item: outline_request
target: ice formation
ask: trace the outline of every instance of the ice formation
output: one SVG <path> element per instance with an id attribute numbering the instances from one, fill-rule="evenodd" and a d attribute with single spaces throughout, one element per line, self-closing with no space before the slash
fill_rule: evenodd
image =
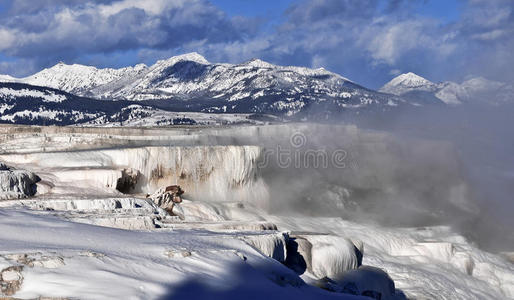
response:
<path id="1" fill-rule="evenodd" d="M 160 147 L 144 147 L 88 151 L 62 152 L 45 152 L 22 155 L 9 155 L 9 160 L 14 163 L 21 164 L 31 164 L 50 172 L 58 182 L 65 183 L 67 187 L 88 187 L 114 191 L 120 182 L 127 180 L 127 169 L 132 168 L 130 177 L 138 182 L 131 182 L 134 191 L 145 193 L 152 193 L 159 187 L 177 183 L 185 189 L 189 198 L 222 202 L 238 201 L 258 203 L 265 208 L 269 200 L 265 183 L 257 174 L 256 164 L 261 152 L 261 148 L 254 146 L 206 146 L 178 147 L 174 146 Z"/>
<path id="2" fill-rule="evenodd" d="M 247 243 L 256 248 L 259 252 L 280 262 L 285 262 L 287 257 L 287 248 L 286 248 L 288 236 L 286 234 L 278 232 L 278 233 L 263 235 L 249 235 L 242 237 Z"/>
<path id="3" fill-rule="evenodd" d="M 336 218 L 280 217 L 272 216 L 267 219 L 277 224 L 281 230 L 297 230 L 310 231 L 314 229 L 323 232 L 332 232 L 351 240 L 359 247 L 358 238 L 363 244 L 365 249 L 362 261 L 362 265 L 377 267 L 385 271 L 393 280 L 396 288 L 409 298 L 435 299 L 484 299 L 513 298 L 514 284 L 514 267 L 506 259 L 479 249 L 463 237 L 455 233 L 448 227 L 390 228 L 366 224 L 360 224 Z M 470 266 L 474 266 L 470 276 Z"/>
<path id="4" fill-rule="evenodd" d="M 154 298 L 181 294 L 194 281 L 195 292 L 206 297 L 231 291 L 264 297 L 299 298 L 341 298 L 340 294 L 325 291 L 312 286 L 349 294 L 373 296 L 383 299 L 426 298 L 455 299 L 501 299 L 514 297 L 514 267 L 505 257 L 483 251 L 447 226 L 389 227 L 325 216 L 301 214 L 293 209 L 297 202 L 291 202 L 286 213 L 265 209 L 271 204 L 283 204 L 286 194 L 270 194 L 269 170 L 257 166 L 266 145 L 252 145 L 248 140 L 280 132 L 286 137 L 299 129 L 293 126 L 264 126 L 223 129 L 146 129 L 52 128 L 0 127 L 0 159 L 15 168 L 0 167 L 0 172 L 27 170 L 41 177 L 35 198 L 0 201 L 0 262 L 3 292 L 18 298 L 53 297 L 80 297 L 86 294 L 98 299 L 127 298 L 135 295 L 139 298 Z M 302 205 L 309 212 L 352 209 L 361 203 L 351 203 L 352 190 L 347 186 L 330 187 Z M 365 145 L 357 149 L 370 153 L 377 153 L 389 159 L 397 159 L 387 149 L 388 136 L 374 132 L 360 132 L 354 127 L 345 127 L 338 132 L 346 143 L 357 141 Z M 184 202 L 176 205 L 184 219 L 170 215 L 144 195 L 162 186 L 180 184 L 186 191 Z M 365 168 L 375 162 L 366 162 L 347 182 L 371 182 L 364 179 L 387 180 L 381 184 L 394 186 L 386 170 L 387 166 L 378 162 L 371 172 Z M 432 144 L 423 144 L 434 154 L 439 149 Z M 293 191 L 299 187 L 282 184 L 281 188 Z M 465 209 L 468 203 L 458 203 Z M 290 173 L 300 177 L 302 172 Z"/>
<path id="5" fill-rule="evenodd" d="M 390 300 L 397 299 L 394 282 L 388 275 L 388 274 L 381 269 L 367 266 L 362 266 L 362 267 L 348 271 L 343 276 L 338 282 L 339 285 L 343 287 L 343 292 L 351 294 L 366 296 L 377 299 Z"/>
<path id="6" fill-rule="evenodd" d="M 1 162 L 0 163 L 0 199 L 4 199 L 23 198 L 34 195 L 36 192 L 36 184 L 40 179 L 38 176 L 31 172 L 26 171 L 22 170 L 11 169 Z"/>
<path id="7" fill-rule="evenodd" d="M 340 277 L 348 270 L 356 269 L 362 263 L 362 250 L 359 250 L 349 239 L 333 235 L 309 233 L 293 234 L 294 242 L 297 246 L 296 251 L 303 258 L 305 265 L 305 271 L 310 275 L 317 279 L 329 278 L 334 280 Z"/>

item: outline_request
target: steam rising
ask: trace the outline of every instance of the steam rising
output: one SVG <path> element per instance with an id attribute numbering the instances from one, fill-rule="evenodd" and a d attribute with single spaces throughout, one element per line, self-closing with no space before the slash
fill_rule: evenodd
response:
<path id="1" fill-rule="evenodd" d="M 342 148 L 347 154 L 344 168 L 337 167 L 330 163 L 325 167 L 305 164 L 284 166 L 277 155 L 271 155 L 272 160 L 261 172 L 270 189 L 272 210 L 283 213 L 298 212 L 304 214 L 324 216 L 338 216 L 392 226 L 412 226 L 449 225 L 483 247 L 493 251 L 511 251 L 514 247 L 513 223 L 511 216 L 513 209 L 512 197 L 514 190 L 512 186 L 514 161 L 510 153 L 514 153 L 514 144 L 508 122 L 514 111 L 510 106 L 499 107 L 468 105 L 456 108 L 440 107 L 425 107 L 421 110 L 405 111 L 379 119 L 362 117 L 352 119 L 353 125 L 329 124 L 325 125 L 305 124 L 276 127 L 260 137 L 259 143 L 267 149 L 280 149 L 302 162 L 308 161 L 306 152 L 314 150 L 324 150 L 327 154 Z M 299 132 L 305 136 L 306 142 L 298 149 L 290 138 Z"/>
<path id="2" fill-rule="evenodd" d="M 464 105 L 460 107 L 423 107 L 413 110 L 359 116 L 342 114 L 339 121 L 330 124 L 308 123 L 295 123 L 266 126 L 243 126 L 223 128 L 195 128 L 149 129 L 144 132 L 132 129 L 54 128 L 5 127 L 7 134 L 3 136 L 1 160 L 14 164 L 38 165 L 43 174 L 47 168 L 59 167 L 53 171 L 54 177 L 67 183 L 57 182 L 63 191 L 70 185 L 80 185 L 83 179 L 93 187 L 116 187 L 124 171 L 135 175 L 136 181 L 132 183 L 134 192 L 149 193 L 162 184 L 179 184 L 185 187 L 188 199 L 207 201 L 244 201 L 279 214 L 295 214 L 336 217 L 391 226 L 413 226 L 448 225 L 486 249 L 508 251 L 514 250 L 513 223 L 511 219 L 514 171 L 514 142 L 508 125 L 514 110 L 512 106 L 499 107 Z M 56 141 L 47 141 L 47 133 Z M 72 183 L 61 178 L 74 178 Z M 112 134 L 119 134 L 119 138 L 112 138 Z"/>

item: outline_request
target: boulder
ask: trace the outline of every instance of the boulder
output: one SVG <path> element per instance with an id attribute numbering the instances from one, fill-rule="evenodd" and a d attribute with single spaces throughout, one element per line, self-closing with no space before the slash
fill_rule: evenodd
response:
<path id="1" fill-rule="evenodd" d="M 23 266 L 11 266 L 0 271 L 0 286 L 1 294 L 7 296 L 12 296 L 20 289 L 23 282 L 23 275 L 22 277 Z"/>
<path id="2" fill-rule="evenodd" d="M 157 205 L 166 211 L 171 215 L 176 215 L 183 216 L 183 212 L 179 209 L 174 209 L 176 204 L 182 203 L 182 197 L 181 197 L 184 193 L 180 186 L 176 185 L 170 185 L 172 186 L 163 187 L 159 189 L 153 194 L 149 196 L 152 201 Z"/>

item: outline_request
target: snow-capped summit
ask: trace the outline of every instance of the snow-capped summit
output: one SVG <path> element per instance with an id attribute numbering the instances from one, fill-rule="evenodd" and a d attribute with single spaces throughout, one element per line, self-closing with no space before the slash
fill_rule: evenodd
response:
<path id="1" fill-rule="evenodd" d="M 438 83 L 434 83 L 426 79 L 411 72 L 408 73 L 399 75 L 383 86 L 379 91 L 396 95 L 412 99 L 437 99 L 448 105 L 458 105 L 463 103 L 478 102 L 492 104 L 496 105 L 514 100 L 514 86 L 480 77 L 472 78 L 459 84 L 451 81 L 447 81 Z"/>
<path id="2" fill-rule="evenodd" d="M 101 69 L 91 66 L 86 66 L 78 64 L 68 65 L 60 61 L 59 63 L 50 68 L 47 68 L 37 73 L 22 79 L 18 80 L 18 82 L 39 86 L 49 87 L 80 95 L 85 93 L 90 89 L 100 85 L 105 84 L 121 77 L 129 73 L 136 73 L 142 68 L 144 68 L 142 64 L 135 67 L 130 67 L 118 69 L 107 68 Z"/>
<path id="3" fill-rule="evenodd" d="M 254 67 L 265 68 L 272 68 L 274 65 L 271 64 L 262 60 L 255 58 L 254 58 L 250 60 L 242 64 L 242 65 L 246 65 Z"/>
<path id="4" fill-rule="evenodd" d="M 381 88 L 378 90 L 381 92 L 393 94 L 398 95 L 402 95 L 409 92 L 413 90 L 424 91 L 434 91 L 437 89 L 436 84 L 412 72 L 408 72 L 400 75 L 396 77 L 387 83 Z"/>
<path id="5" fill-rule="evenodd" d="M 171 66 L 179 62 L 184 61 L 189 61 L 201 64 L 209 64 L 209 62 L 201 55 L 196 52 L 190 52 L 192 53 L 188 53 L 180 55 L 174 56 L 170 58 L 157 61 L 151 68 L 157 66 Z"/>
<path id="6" fill-rule="evenodd" d="M 224 112 L 241 112 L 276 113 L 292 116 L 309 109 L 321 114 L 330 114 L 348 110 L 367 109 L 387 110 L 406 102 L 399 97 L 379 93 L 363 87 L 337 74 L 321 68 L 315 69 L 304 67 L 275 65 L 258 59 L 253 59 L 240 64 L 210 63 L 198 53 L 193 52 L 158 61 L 150 66 L 140 65 L 118 69 L 107 68 L 103 69 L 76 64 L 69 65 L 62 62 L 28 77 L 14 80 L 19 83 L 54 88 L 80 96 L 97 99 L 142 101 L 149 100 L 164 100 L 175 109 L 185 109 L 189 111 Z"/>
<path id="7" fill-rule="evenodd" d="M 196 52 L 190 52 L 192 53 L 188 53 L 172 57 L 171 59 L 178 61 L 192 61 L 203 64 L 209 64 L 209 61 L 204 57 L 198 53 Z"/>
<path id="8" fill-rule="evenodd" d="M 100 99 L 132 100 L 136 101 L 153 100 L 184 100 L 180 102 L 174 101 L 174 105 L 186 105 L 188 110 L 197 109 L 212 112 L 275 112 L 294 115 L 306 107 L 321 104 L 335 106 L 327 111 L 333 111 L 380 106 L 386 109 L 397 105 L 402 100 L 397 97 L 384 95 L 364 88 L 337 74 L 321 68 L 317 69 L 292 66 L 278 66 L 255 58 L 240 64 L 210 63 L 197 53 L 191 53 L 161 60 L 134 76 L 128 75 L 88 90 L 86 95 Z M 201 103 L 202 108 L 197 107 Z"/>

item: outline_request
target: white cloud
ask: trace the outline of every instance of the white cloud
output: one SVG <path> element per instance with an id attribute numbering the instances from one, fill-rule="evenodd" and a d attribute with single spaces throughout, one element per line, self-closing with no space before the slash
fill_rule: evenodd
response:
<path id="1" fill-rule="evenodd" d="M 312 59 L 311 65 L 313 68 L 317 68 L 326 67 L 327 65 L 326 58 L 318 55 L 315 55 Z"/>
<path id="2" fill-rule="evenodd" d="M 0 50 L 4 50 L 10 48 L 13 44 L 16 38 L 15 39 L 15 35 L 11 30 L 0 28 Z"/>
<path id="3" fill-rule="evenodd" d="M 108 17 L 114 15 L 125 9 L 134 8 L 142 9 L 147 13 L 153 15 L 159 15 L 168 9 L 181 7 L 186 4 L 185 1 L 179 0 L 181 1 L 173 0 L 175 1 L 163 0 L 146 0 L 142 1 L 138 0 L 124 0 L 122 1 L 114 2 L 110 4 L 100 5 L 94 8 L 103 16 Z M 198 1 L 192 0 L 189 3 L 191 4 Z"/>
<path id="4" fill-rule="evenodd" d="M 114 52 L 145 49 L 174 52 L 189 45 L 201 46 L 205 43 L 216 44 L 237 42 L 251 29 L 253 20 L 249 20 L 246 26 L 244 17 L 233 21 L 206 0 L 133 0 L 105 1 L 78 3 L 81 1 L 61 1 L 53 7 L 49 5 L 36 12 L 20 9 L 30 5 L 25 1 L 16 1 L 17 9 L 0 21 L 6 24 L 0 32 L 0 50 L 13 57 L 34 59 L 45 65 L 50 60 L 72 60 L 83 55 L 109 54 Z M 34 27 L 35 18 L 45 20 L 44 25 L 40 22 Z"/>
<path id="5" fill-rule="evenodd" d="M 487 41 L 488 40 L 495 40 L 502 37 L 503 36 L 508 33 L 506 30 L 498 29 L 497 29 L 483 33 L 475 34 L 471 36 L 475 39 Z"/>
<path id="6" fill-rule="evenodd" d="M 393 76 L 396 76 L 402 73 L 402 71 L 398 69 L 393 69 L 389 71 L 389 74 Z"/>
<path id="7" fill-rule="evenodd" d="M 385 9 L 374 0 L 298 0 L 285 12 L 281 23 L 260 27 L 260 21 L 246 18 L 230 18 L 206 0 L 98 0 L 85 2 L 78 0 L 15 0 L 18 9 L 0 21 L 0 51 L 5 55 L 30 60 L 40 67 L 61 60 L 71 62 L 83 56 L 100 55 L 106 56 L 131 50 L 147 63 L 179 53 L 197 51 L 212 61 L 240 62 L 255 57 L 276 63 L 323 67 L 353 79 L 382 83 L 391 78 L 391 70 L 413 71 L 432 75 L 443 74 L 454 77 L 444 79 L 461 80 L 456 77 L 472 73 L 489 77 L 499 74 L 514 79 L 514 52 L 514 0 L 470 0 L 463 3 L 459 19 L 450 23 L 418 15 L 412 8 L 412 1 L 391 1 L 389 7 L 395 9 Z M 38 10 L 30 10 L 31 5 L 37 6 Z M 267 28 L 259 32 L 258 28 Z"/>

